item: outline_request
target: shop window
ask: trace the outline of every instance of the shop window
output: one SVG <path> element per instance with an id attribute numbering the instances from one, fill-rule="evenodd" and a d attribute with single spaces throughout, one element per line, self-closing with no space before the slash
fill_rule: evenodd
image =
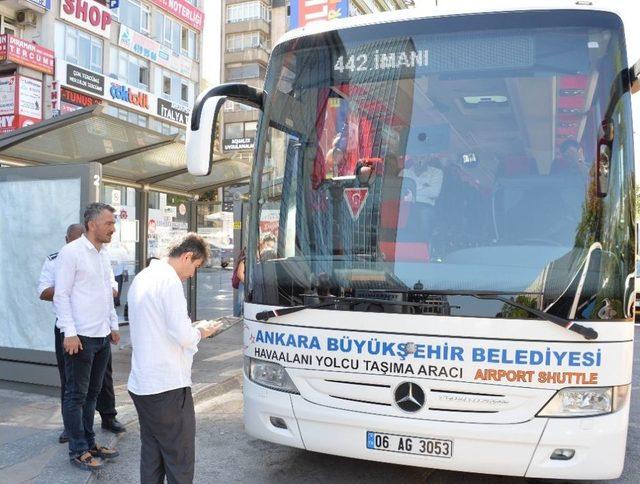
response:
<path id="1" fill-rule="evenodd" d="M 111 10 L 113 17 L 118 20 L 124 25 L 148 36 L 150 29 L 150 17 L 151 15 L 149 7 L 143 4 L 138 0 L 120 0 L 120 7 Z"/>
<path id="2" fill-rule="evenodd" d="M 240 138 L 244 138 L 244 123 L 240 122 L 235 123 L 229 123 L 225 124 L 225 139 Z"/>
<path id="3" fill-rule="evenodd" d="M 162 78 L 162 93 L 169 96 L 171 95 L 171 78 L 168 76 L 164 75 Z"/>
<path id="4" fill-rule="evenodd" d="M 264 78 L 265 73 L 265 69 L 261 65 L 254 63 L 228 68 L 227 71 L 227 80 L 237 80 L 257 78 Z"/>
<path id="5" fill-rule="evenodd" d="M 181 100 L 185 102 L 188 102 L 189 98 L 188 91 L 188 85 L 184 83 L 182 83 L 181 86 Z"/>
<path id="6" fill-rule="evenodd" d="M 63 23 L 56 23 L 55 30 L 56 42 L 56 55 L 60 51 L 60 56 L 63 60 L 95 72 L 102 73 L 103 69 L 103 43 L 102 39 Z"/>
<path id="7" fill-rule="evenodd" d="M 270 9 L 266 5 L 259 1 L 250 1 L 227 6 L 227 23 L 232 23 L 252 20 L 261 19 L 267 22 L 270 22 Z"/>
<path id="8" fill-rule="evenodd" d="M 4 16 L 0 16 L 0 34 L 7 34 L 17 36 L 18 29 L 15 24 L 15 20 Z"/>
<path id="9" fill-rule="evenodd" d="M 112 45 L 110 52 L 110 76 L 127 83 L 145 90 L 149 90 L 149 62 Z"/>

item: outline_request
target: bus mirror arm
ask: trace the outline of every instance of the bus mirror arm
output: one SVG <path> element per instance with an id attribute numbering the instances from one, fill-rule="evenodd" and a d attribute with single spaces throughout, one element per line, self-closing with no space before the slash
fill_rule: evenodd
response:
<path id="1" fill-rule="evenodd" d="M 214 152 L 214 144 L 217 137 L 216 128 L 220 109 L 224 103 L 228 99 L 262 110 L 264 99 L 264 91 L 244 84 L 222 84 L 201 93 L 196 100 L 187 124 L 186 150 L 188 171 L 193 175 L 200 176 L 208 175 L 211 171 Z"/>
<path id="2" fill-rule="evenodd" d="M 640 79 L 639 81 L 640 73 L 640 58 L 634 65 L 629 68 L 630 93 L 635 94 L 640 90 Z"/>

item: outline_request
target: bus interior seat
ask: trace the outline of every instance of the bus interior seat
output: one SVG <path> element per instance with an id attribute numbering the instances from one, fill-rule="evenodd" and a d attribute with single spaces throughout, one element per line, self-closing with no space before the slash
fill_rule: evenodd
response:
<path id="1" fill-rule="evenodd" d="M 416 188 L 415 180 L 395 176 L 386 176 L 382 184 L 382 194 L 380 208 L 380 222 L 378 238 L 379 251 L 386 262 L 400 261 L 409 262 L 429 262 L 429 246 L 426 241 L 416 240 L 415 233 L 411 230 L 412 222 L 416 215 L 416 207 L 411 198 L 415 198 Z M 410 193 L 410 200 L 403 200 Z"/>

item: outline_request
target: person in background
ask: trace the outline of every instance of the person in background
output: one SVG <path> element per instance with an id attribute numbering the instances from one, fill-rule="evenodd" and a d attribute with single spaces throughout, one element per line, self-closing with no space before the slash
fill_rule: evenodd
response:
<path id="1" fill-rule="evenodd" d="M 261 236 L 259 248 L 259 255 L 261 256 L 264 251 L 269 250 L 275 250 L 276 243 L 277 241 L 275 236 L 270 232 L 266 232 Z"/>
<path id="2" fill-rule="evenodd" d="M 54 297 L 55 269 L 56 260 L 59 252 L 54 252 L 48 256 L 43 264 L 38 283 L 38 291 L 40 300 L 52 302 Z M 64 355 L 62 342 L 64 337 L 58 327 L 54 323 L 54 331 L 55 351 L 60 381 L 61 391 L 60 396 L 62 413 L 64 393 L 65 391 L 65 378 Z M 67 227 L 65 239 L 65 243 L 69 243 L 77 239 L 84 234 L 84 228 L 82 224 L 72 224 Z M 63 429 L 58 439 L 59 443 L 64 443 L 68 442 L 67 432 Z"/>
<path id="3" fill-rule="evenodd" d="M 53 300 L 57 317 L 57 326 L 64 335 L 63 343 L 65 368 L 65 390 L 63 402 L 63 417 L 69 440 L 69 454 L 71 463 L 85 470 L 97 470 L 103 466 L 102 459 L 110 459 L 119 455 L 116 450 L 100 446 L 95 441 L 93 426 L 97 398 L 101 388 L 111 353 L 110 343 L 118 344 L 120 339 L 118 328 L 118 320 L 113 303 L 112 273 L 105 245 L 110 242 L 115 229 L 114 207 L 101 203 L 90 203 L 84 211 L 85 234 L 62 248 L 57 258 Z"/>
<path id="4" fill-rule="evenodd" d="M 588 167 L 585 163 L 583 150 L 577 141 L 569 139 L 563 142 L 560 146 L 560 158 L 554 160 L 551 170 L 551 175 L 568 176 L 572 176 L 586 180 L 588 172 Z"/>
<path id="5" fill-rule="evenodd" d="M 128 280 L 128 272 L 126 268 L 126 262 L 122 260 L 113 260 L 112 263 L 112 267 L 115 280 L 117 284 L 117 294 L 114 298 L 114 306 L 118 308 L 121 304 L 121 296 L 123 284 L 125 282 Z"/>
<path id="6" fill-rule="evenodd" d="M 238 290 L 236 302 L 234 309 L 234 316 L 241 316 L 243 313 L 245 275 L 246 248 L 243 248 L 240 253 L 232 276 L 232 287 Z"/>
<path id="7" fill-rule="evenodd" d="M 166 476 L 169 483 L 189 483 L 193 481 L 195 458 L 195 413 L 191 390 L 191 365 L 200 341 L 216 333 L 221 328 L 221 323 L 203 322 L 194 327 L 189 317 L 182 283 L 194 275 L 196 271 L 210 256 L 209 244 L 200 236 L 190 232 L 168 250 L 168 259 L 155 260 L 135 277 L 128 293 L 132 355 L 128 387 L 139 417 L 141 446 L 140 479 L 142 483 L 163 483 Z"/>
<path id="8" fill-rule="evenodd" d="M 443 170 L 435 166 L 431 159 L 428 160 L 423 157 L 419 157 L 409 168 L 403 168 L 400 172 L 398 176 L 413 180 L 416 186 L 415 197 L 415 204 L 420 222 L 419 223 L 417 229 L 419 237 L 429 240 L 434 231 L 435 213 L 435 207 L 436 201 L 440 195 L 442 187 L 444 175 Z"/>

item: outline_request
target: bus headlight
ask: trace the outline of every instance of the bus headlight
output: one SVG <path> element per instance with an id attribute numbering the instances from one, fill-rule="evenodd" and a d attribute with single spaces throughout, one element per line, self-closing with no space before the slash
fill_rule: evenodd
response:
<path id="1" fill-rule="evenodd" d="M 605 414 L 617 411 L 624 405 L 629 391 L 629 385 L 623 386 L 595 388 L 566 388 L 558 391 L 555 395 L 537 415 L 541 417 L 569 417 L 592 416 Z"/>
<path id="2" fill-rule="evenodd" d="M 283 366 L 277 363 L 269 362 L 255 359 L 245 356 L 244 364 L 245 368 L 245 373 L 251 381 L 259 385 L 272 389 L 285 392 L 299 394 L 298 390 Z"/>

